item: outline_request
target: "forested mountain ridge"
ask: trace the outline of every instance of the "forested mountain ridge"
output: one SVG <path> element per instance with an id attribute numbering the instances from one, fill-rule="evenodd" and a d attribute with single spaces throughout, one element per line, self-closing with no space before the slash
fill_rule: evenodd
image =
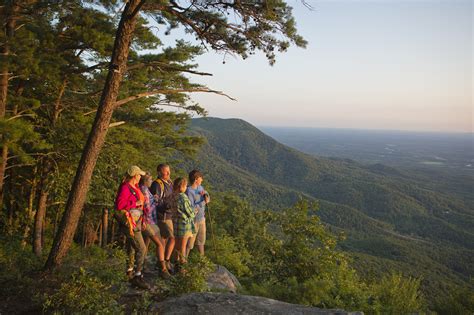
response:
<path id="1" fill-rule="evenodd" d="M 349 238 L 340 245 L 346 250 L 351 252 L 359 265 L 368 268 L 399 269 L 426 279 L 425 284 L 433 288 L 442 283 L 467 283 L 474 269 L 474 235 L 471 230 L 474 225 L 474 217 L 472 201 L 440 191 L 433 190 L 431 184 L 418 181 L 404 171 L 378 164 L 366 166 L 348 159 L 321 158 L 302 153 L 279 143 L 245 121 L 234 119 L 193 119 L 191 129 L 205 137 L 208 143 L 200 152 L 196 163 L 208 176 L 209 182 L 216 191 L 232 191 L 248 200 L 257 207 L 263 207 L 276 210 L 290 205 L 300 198 L 320 201 L 321 209 L 319 214 L 324 221 L 340 231 L 344 231 Z"/>

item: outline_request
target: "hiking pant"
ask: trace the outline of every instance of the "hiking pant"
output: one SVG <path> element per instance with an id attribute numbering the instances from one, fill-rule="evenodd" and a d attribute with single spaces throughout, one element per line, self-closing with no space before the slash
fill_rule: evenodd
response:
<path id="1" fill-rule="evenodd" d="M 134 235 L 130 236 L 129 230 L 127 226 L 121 225 L 122 232 L 126 235 L 126 243 L 128 259 L 127 265 L 128 269 L 134 269 L 134 263 L 136 262 L 135 272 L 140 272 L 142 271 L 145 259 L 146 246 L 141 231 L 134 231 Z"/>

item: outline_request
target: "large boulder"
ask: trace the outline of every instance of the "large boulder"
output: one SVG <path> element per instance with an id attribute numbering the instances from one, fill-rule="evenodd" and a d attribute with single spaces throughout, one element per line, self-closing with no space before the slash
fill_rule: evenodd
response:
<path id="1" fill-rule="evenodd" d="M 218 265 L 215 271 L 208 276 L 207 282 L 209 289 L 213 290 L 226 291 L 236 293 L 240 285 L 238 279 L 229 271 L 225 267 Z"/>
<path id="2" fill-rule="evenodd" d="M 230 293 L 192 293 L 173 298 L 161 302 L 152 304 L 150 310 L 152 313 L 156 313 L 164 315 L 213 314 L 223 315 L 246 314 L 262 314 L 301 315 L 321 315 L 336 314 L 340 315 L 351 314 L 364 314 L 360 312 L 348 312 L 341 310 L 328 310 L 305 306 L 287 303 L 267 298 L 234 294 Z"/>

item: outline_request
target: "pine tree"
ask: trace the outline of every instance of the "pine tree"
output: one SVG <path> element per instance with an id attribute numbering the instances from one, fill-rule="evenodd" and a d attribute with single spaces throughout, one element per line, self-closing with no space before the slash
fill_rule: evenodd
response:
<path id="1" fill-rule="evenodd" d="M 290 9 L 283 0 L 260 2 L 248 1 L 220 2 L 192 1 L 185 7 L 174 1 L 159 1 L 131 0 L 126 3 L 117 29 L 113 51 L 96 116 L 79 164 L 58 233 L 55 238 L 52 249 L 45 267 L 51 269 L 60 264 L 70 246 L 79 221 L 80 213 L 85 202 L 93 171 L 104 142 L 114 110 L 119 106 L 146 96 L 160 94 L 172 94 L 173 91 L 160 90 L 136 94 L 117 101 L 121 82 L 127 70 L 127 63 L 135 29 L 141 14 L 152 17 L 160 23 L 167 25 L 169 30 L 182 25 L 195 34 L 197 39 L 216 50 L 240 55 L 245 58 L 257 50 L 264 51 L 271 64 L 275 61 L 275 50 L 284 51 L 289 47 L 289 41 L 304 47 L 305 42 L 296 32 L 295 23 Z M 226 18 L 231 12 L 239 17 L 238 22 L 233 23 Z M 280 33 L 284 39 L 277 37 L 275 33 Z M 178 92 L 185 92 L 187 89 L 179 89 Z"/>

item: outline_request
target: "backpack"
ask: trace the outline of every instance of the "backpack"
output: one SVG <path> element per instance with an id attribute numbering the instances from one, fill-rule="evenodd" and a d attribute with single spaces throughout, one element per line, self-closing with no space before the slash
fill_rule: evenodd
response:
<path id="1" fill-rule="evenodd" d="M 164 213 L 175 207 L 174 204 L 175 204 L 173 196 L 173 194 L 169 195 L 170 196 L 165 196 L 165 184 L 163 180 L 159 178 L 158 177 L 155 181 L 160 187 L 160 196 L 159 196 L 162 201 L 162 202 L 161 206 L 157 206 L 157 212 L 160 213 Z"/>
<path id="2" fill-rule="evenodd" d="M 162 180 L 159 178 L 158 177 L 155 181 L 160 187 L 160 189 L 161 193 L 160 198 L 163 198 L 164 194 L 164 184 L 163 180 Z"/>

